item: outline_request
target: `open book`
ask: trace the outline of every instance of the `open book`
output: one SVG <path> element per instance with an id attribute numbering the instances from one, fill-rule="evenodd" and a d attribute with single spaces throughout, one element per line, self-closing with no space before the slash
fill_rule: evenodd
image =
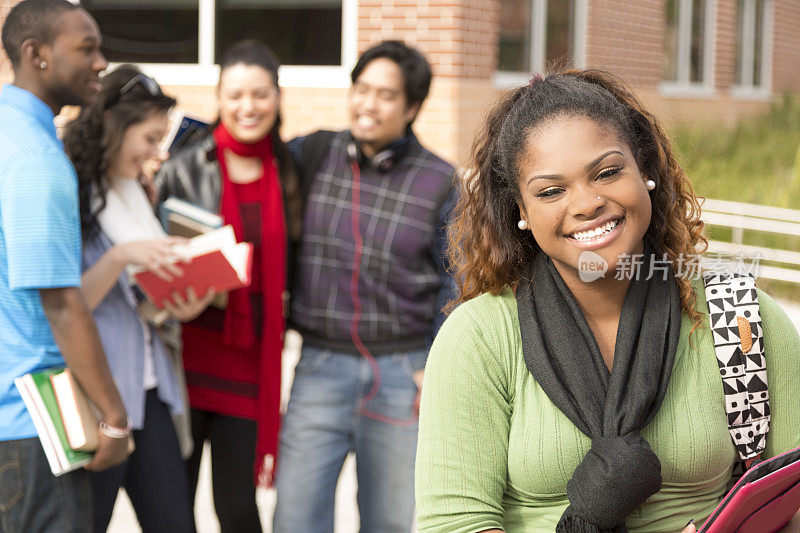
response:
<path id="1" fill-rule="evenodd" d="M 177 265 L 184 271 L 184 275 L 169 282 L 144 269 L 134 274 L 134 280 L 152 303 L 158 308 L 163 308 L 163 301 L 170 298 L 174 290 L 186 298 L 188 287 L 193 287 L 197 296 L 202 296 L 211 287 L 218 293 L 248 286 L 251 280 L 252 258 L 253 248 L 251 243 L 237 243 L 232 226 L 229 225 L 189 239 L 186 245 L 178 245 L 173 249 L 182 262 Z"/>

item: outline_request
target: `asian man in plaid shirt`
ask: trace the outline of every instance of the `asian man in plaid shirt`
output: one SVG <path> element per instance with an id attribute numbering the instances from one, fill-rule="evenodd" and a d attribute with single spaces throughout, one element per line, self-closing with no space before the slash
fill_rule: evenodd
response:
<path id="1" fill-rule="evenodd" d="M 273 531 L 332 532 L 336 485 L 346 454 L 355 452 L 358 476 L 358 500 L 362 532 L 409 532 L 415 503 L 413 495 L 419 389 L 431 340 L 444 318 L 440 310 L 449 298 L 453 286 L 444 257 L 446 221 L 453 203 L 453 167 L 420 145 L 411 127 L 429 90 L 432 73 L 422 53 L 398 41 L 386 41 L 364 52 L 354 67 L 347 105 L 350 129 L 337 132 L 317 132 L 289 143 L 305 190 L 304 228 L 294 254 L 291 323 L 305 339 L 281 433 L 276 486 L 278 495 Z"/>

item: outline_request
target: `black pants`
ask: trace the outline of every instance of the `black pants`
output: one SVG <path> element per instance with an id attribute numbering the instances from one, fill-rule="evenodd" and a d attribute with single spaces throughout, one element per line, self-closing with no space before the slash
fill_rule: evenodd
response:
<path id="1" fill-rule="evenodd" d="M 262 531 L 256 504 L 254 474 L 253 468 L 255 457 L 256 421 L 192 409 L 191 413 L 192 433 L 194 444 L 194 451 L 187 464 L 191 503 L 194 501 L 204 441 L 208 440 L 210 444 L 214 504 L 220 524 L 221 533 L 258 533 Z"/>
<path id="2" fill-rule="evenodd" d="M 124 487 L 130 499 L 144 533 L 190 533 L 194 531 L 192 509 L 188 504 L 188 487 L 176 433 L 167 406 L 158 399 L 156 389 L 146 392 L 144 429 L 133 431 L 135 450 L 122 465 L 90 475 L 93 500 L 94 532 L 99 533 L 106 531 L 111 517 L 119 488 Z"/>

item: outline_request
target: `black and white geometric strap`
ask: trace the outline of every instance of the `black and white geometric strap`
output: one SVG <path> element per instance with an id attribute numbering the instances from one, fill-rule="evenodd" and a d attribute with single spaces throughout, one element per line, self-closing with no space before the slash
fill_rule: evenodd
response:
<path id="1" fill-rule="evenodd" d="M 762 326 L 754 277 L 748 274 L 738 273 L 714 273 L 704 274 L 705 288 L 709 311 L 709 317 L 725 398 L 725 406 L 731 437 L 742 460 L 754 459 L 764 451 L 770 416 L 769 398 Z"/>

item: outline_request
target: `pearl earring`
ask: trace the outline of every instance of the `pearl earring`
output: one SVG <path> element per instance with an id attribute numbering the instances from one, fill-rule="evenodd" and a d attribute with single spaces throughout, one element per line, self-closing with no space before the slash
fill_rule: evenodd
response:
<path id="1" fill-rule="evenodd" d="M 517 223 L 519 229 L 524 231 L 524 230 L 528 229 L 528 224 L 526 220 L 522 219 Z"/>
<path id="2" fill-rule="evenodd" d="M 47 68 L 47 64 L 46 61 L 42 61 L 40 64 L 40 68 L 41 70 L 45 70 Z"/>
<path id="3" fill-rule="evenodd" d="M 649 179 L 645 181 L 645 183 L 646 189 L 650 191 L 654 190 L 656 186 L 656 184 L 653 180 Z"/>

